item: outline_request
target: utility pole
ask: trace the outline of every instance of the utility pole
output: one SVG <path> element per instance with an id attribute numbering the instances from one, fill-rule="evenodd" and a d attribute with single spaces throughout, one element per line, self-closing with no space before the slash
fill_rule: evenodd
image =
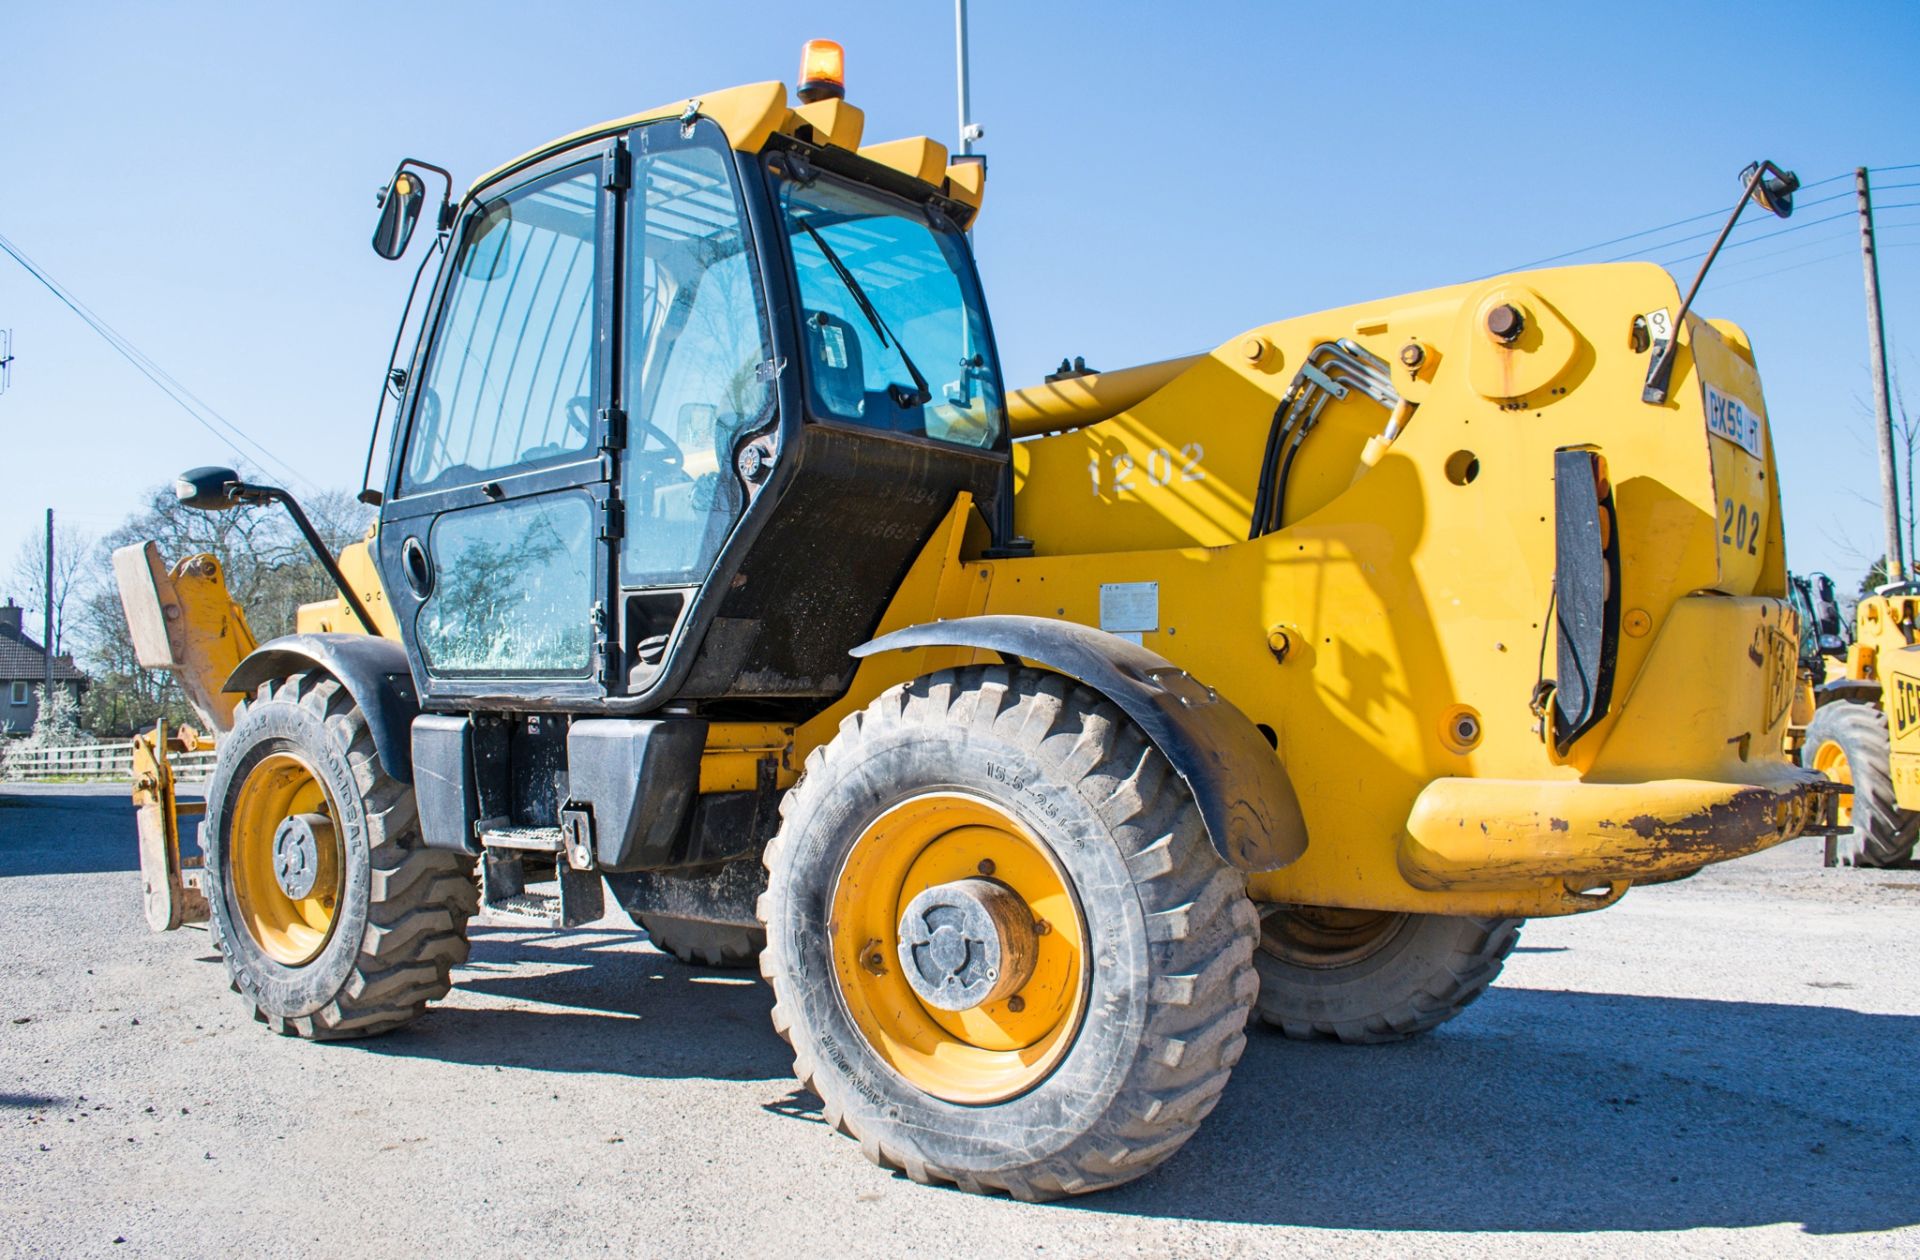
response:
<path id="1" fill-rule="evenodd" d="M 46 512 L 45 585 L 43 593 L 43 613 L 44 685 L 41 700 L 43 713 L 51 705 L 54 680 L 53 655 L 53 634 L 54 536 L 54 511 L 49 507 Z"/>
<path id="2" fill-rule="evenodd" d="M 1862 167 L 1855 171 L 1869 337 L 1869 366 L 1873 380 L 1886 542 L 1886 574 L 1889 584 L 1906 579 L 1906 558 L 1903 552 L 1895 461 L 1894 437 L 1885 354 L 1885 345 L 1868 168 Z"/>

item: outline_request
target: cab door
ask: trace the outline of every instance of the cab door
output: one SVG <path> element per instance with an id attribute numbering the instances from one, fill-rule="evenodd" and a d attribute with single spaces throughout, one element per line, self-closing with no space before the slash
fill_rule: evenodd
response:
<path id="1" fill-rule="evenodd" d="M 522 171 L 470 205 L 454 232 L 451 258 L 442 275 L 431 332 L 413 366 L 405 440 L 390 469 L 379 547 L 380 565 L 424 699 L 502 700 L 542 707 L 601 697 L 615 663 L 606 630 L 619 519 L 611 485 L 618 386 L 614 330 L 615 233 L 626 180 L 626 152 L 617 142 L 576 149 Z"/>

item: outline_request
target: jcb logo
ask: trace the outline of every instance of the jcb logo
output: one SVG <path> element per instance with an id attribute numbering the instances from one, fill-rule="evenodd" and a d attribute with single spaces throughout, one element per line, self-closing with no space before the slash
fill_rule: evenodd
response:
<path id="1" fill-rule="evenodd" d="M 1903 738 L 1920 725 L 1920 680 L 1896 673 L 1892 678 L 1890 702 L 1892 707 L 1891 716 L 1893 731 L 1896 738 Z"/>
<path id="2" fill-rule="evenodd" d="M 1797 655 L 1797 641 L 1781 631 L 1757 631 L 1753 659 L 1760 660 L 1759 638 L 1764 634 L 1767 640 L 1765 649 L 1767 692 L 1767 724 L 1770 729 L 1778 724 L 1790 707 L 1796 677 Z"/>

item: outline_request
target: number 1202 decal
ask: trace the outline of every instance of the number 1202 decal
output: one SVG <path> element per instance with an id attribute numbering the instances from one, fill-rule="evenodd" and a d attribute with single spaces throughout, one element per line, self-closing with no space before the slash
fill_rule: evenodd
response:
<path id="1" fill-rule="evenodd" d="M 1174 481 L 1197 482 L 1205 480 L 1205 473 L 1199 466 L 1205 450 L 1199 442 L 1188 442 L 1176 452 L 1166 448 L 1157 448 L 1148 453 L 1142 467 L 1132 455 L 1123 453 L 1091 460 L 1089 466 L 1092 490 L 1095 497 L 1139 490 L 1142 482 L 1159 488 Z"/>
<path id="2" fill-rule="evenodd" d="M 1722 541 L 1737 551 L 1743 551 L 1750 555 L 1757 555 L 1757 548 L 1762 530 L 1762 517 L 1757 509 L 1750 509 L 1745 503 L 1738 503 L 1732 498 L 1727 498 L 1722 504 Z"/>

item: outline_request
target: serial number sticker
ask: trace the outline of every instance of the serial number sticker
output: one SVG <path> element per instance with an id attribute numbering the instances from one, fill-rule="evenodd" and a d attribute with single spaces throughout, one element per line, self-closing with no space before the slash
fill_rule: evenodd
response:
<path id="1" fill-rule="evenodd" d="M 1100 629 L 1122 635 L 1155 632 L 1159 629 L 1159 607 L 1158 586 L 1156 582 L 1102 584 L 1100 590 Z"/>
<path id="2" fill-rule="evenodd" d="M 1708 383 L 1705 388 L 1707 412 L 1707 426 L 1710 433 L 1733 443 L 1757 458 L 1764 458 L 1762 443 L 1764 419 L 1760 413 L 1749 408 L 1737 398 L 1723 393 Z"/>

